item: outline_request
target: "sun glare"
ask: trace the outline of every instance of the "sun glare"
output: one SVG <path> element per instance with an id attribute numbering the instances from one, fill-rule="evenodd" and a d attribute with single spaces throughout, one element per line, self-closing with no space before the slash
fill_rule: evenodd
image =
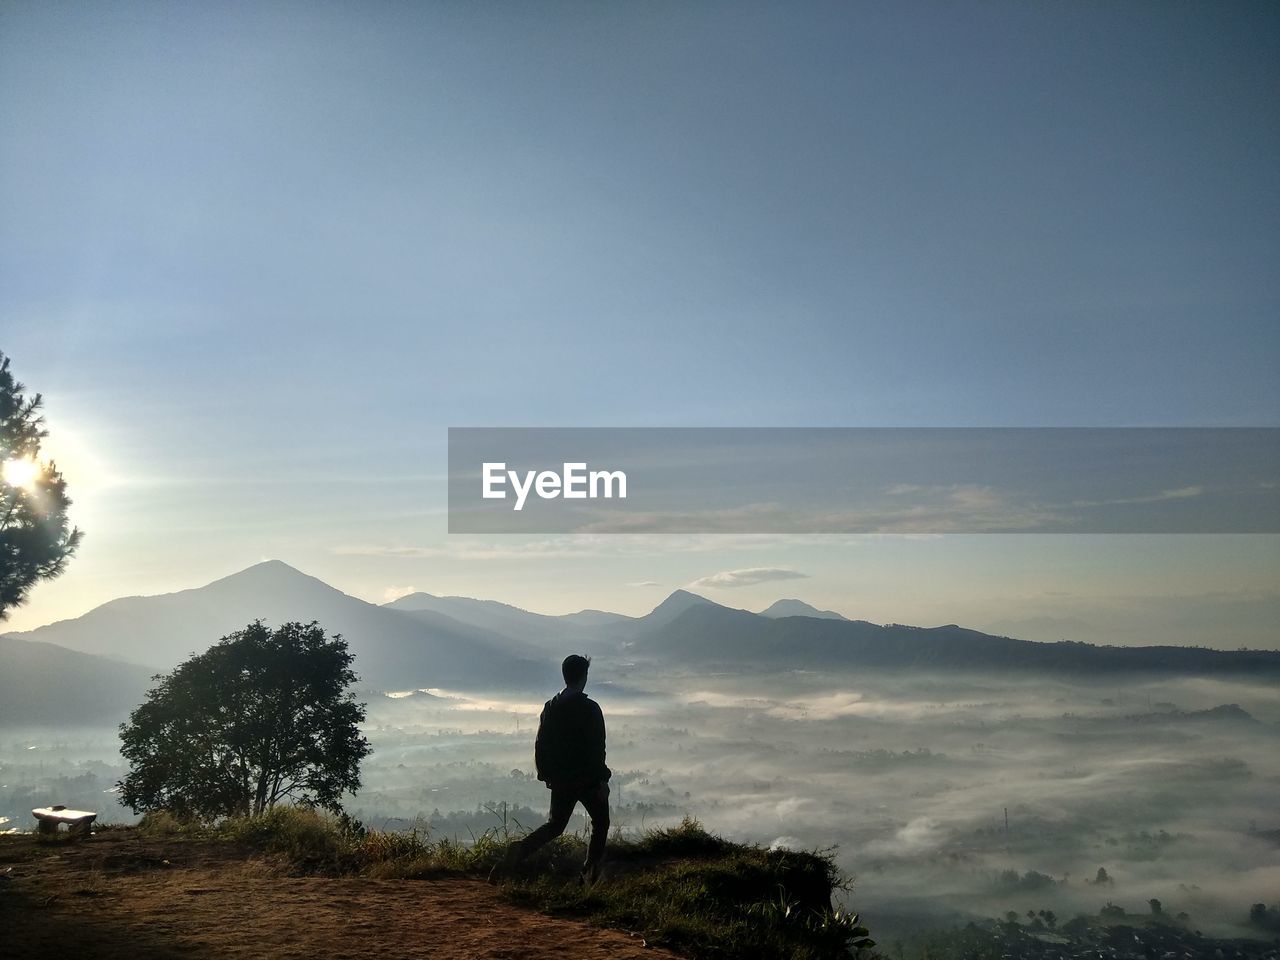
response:
<path id="1" fill-rule="evenodd" d="M 2 470 L 4 482 L 9 486 L 26 489 L 32 489 L 39 474 L 40 468 L 38 463 L 34 459 L 25 458 L 21 459 L 12 459 L 4 462 Z"/>

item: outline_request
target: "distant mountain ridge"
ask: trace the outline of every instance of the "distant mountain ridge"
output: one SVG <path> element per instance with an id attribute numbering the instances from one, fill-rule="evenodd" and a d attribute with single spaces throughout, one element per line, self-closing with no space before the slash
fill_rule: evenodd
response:
<path id="1" fill-rule="evenodd" d="M 52 644 L 32 641 L 6 635 L 0 637 L 0 724 L 9 730 L 26 726 L 57 727 L 121 722 L 129 710 L 141 701 L 153 671 L 145 667 L 66 649 Z"/>
<path id="2" fill-rule="evenodd" d="M 1280 677 L 1280 651 L 1225 651 L 1188 647 L 1108 647 L 1070 641 L 1044 643 L 989 634 L 952 624 L 928 628 L 850 620 L 795 599 L 780 600 L 759 614 L 727 607 L 685 590 L 677 590 L 640 618 L 590 609 L 563 616 L 542 615 L 496 601 L 416 593 L 381 606 L 350 596 L 279 561 L 266 561 L 201 587 L 164 595 L 116 599 L 76 618 L 0 638 L 0 718 L 10 723 L 42 716 L 113 715 L 139 702 L 152 673 L 169 668 L 257 618 L 273 625 L 289 620 L 315 621 L 348 641 L 362 685 L 383 689 L 540 690 L 558 681 L 558 661 L 568 652 L 588 653 L 611 661 L 748 670 L 754 669 L 1019 670 L 1058 673 L 1152 672 L 1190 674 L 1243 673 Z"/>
<path id="3" fill-rule="evenodd" d="M 838 613 L 828 610 L 820 610 L 805 602 L 793 599 L 780 599 L 764 610 L 760 612 L 761 616 L 776 618 L 795 616 L 811 617 L 821 619 L 844 620 L 849 619 Z"/>
<path id="4" fill-rule="evenodd" d="M 459 686 L 523 686 L 544 666 L 545 656 L 519 639 L 477 627 L 429 610 L 411 614 L 378 606 L 350 596 L 279 561 L 266 561 L 201 587 L 164 595 L 113 600 L 75 619 L 62 621 L 12 636 L 166 670 L 257 618 L 273 626 L 288 621 L 318 621 L 329 633 L 341 633 L 356 656 L 356 670 L 364 684 L 394 689 Z"/>
<path id="5" fill-rule="evenodd" d="M 1056 673 L 1154 672 L 1198 675 L 1222 673 L 1280 675 L 1280 651 L 1245 650 L 1229 651 L 1177 646 L 1107 647 L 1072 641 L 1046 643 L 992 635 L 951 624 L 930 628 L 799 616 L 774 618 L 708 603 L 687 606 L 678 616 L 636 636 L 627 651 L 634 656 L 662 662 L 675 658 L 684 663 L 728 667 L 734 664 L 793 669 L 856 668 L 935 670 L 1027 670 Z"/>
<path id="6" fill-rule="evenodd" d="M 563 651 L 567 644 L 576 643 L 583 647 L 582 652 L 595 647 L 601 630 L 634 619 L 623 615 L 591 610 L 560 616 L 539 614 L 497 601 L 454 596 L 437 596 L 423 592 L 416 592 L 382 605 L 386 608 L 417 617 L 423 614 L 435 614 L 447 616 L 458 622 L 520 640 L 544 652 Z"/>

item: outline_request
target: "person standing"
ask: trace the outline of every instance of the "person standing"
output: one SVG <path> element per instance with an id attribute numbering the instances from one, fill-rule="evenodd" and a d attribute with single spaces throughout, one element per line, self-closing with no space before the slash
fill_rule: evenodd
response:
<path id="1" fill-rule="evenodd" d="M 610 770 L 605 763 L 605 726 L 601 708 L 584 693 L 590 662 L 589 658 L 575 654 L 566 657 L 561 666 L 565 688 L 544 705 L 535 742 L 535 762 L 537 777 L 552 791 L 548 821 L 510 848 L 501 867 L 509 868 L 564 832 L 577 804 L 582 803 L 591 820 L 591 837 L 581 876 L 583 882 L 592 883 L 598 878 L 610 823 L 608 806 Z"/>

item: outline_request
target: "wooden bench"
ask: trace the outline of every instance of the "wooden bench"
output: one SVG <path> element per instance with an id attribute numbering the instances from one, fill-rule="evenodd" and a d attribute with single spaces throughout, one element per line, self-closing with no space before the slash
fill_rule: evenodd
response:
<path id="1" fill-rule="evenodd" d="M 70 810 L 60 804 L 50 807 L 33 809 L 32 814 L 37 819 L 38 832 L 42 834 L 57 833 L 60 824 L 66 824 L 69 832 L 89 835 L 91 826 L 98 814 L 94 812 L 78 810 Z"/>

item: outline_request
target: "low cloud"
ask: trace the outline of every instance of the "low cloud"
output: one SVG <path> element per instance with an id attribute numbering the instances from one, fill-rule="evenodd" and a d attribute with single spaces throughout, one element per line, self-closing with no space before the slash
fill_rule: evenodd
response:
<path id="1" fill-rule="evenodd" d="M 648 580 L 641 581 L 627 582 L 624 586 L 631 587 L 655 587 L 660 585 L 658 581 Z"/>
<path id="2" fill-rule="evenodd" d="M 721 589 L 748 586 L 769 582 L 808 578 L 808 574 L 786 568 L 758 567 L 724 571 L 700 578 L 692 582 L 691 587 L 699 588 Z"/>
<path id="3" fill-rule="evenodd" d="M 390 586 L 385 589 L 383 593 L 383 602 L 388 603 L 417 592 L 417 587 L 410 585 L 408 586 Z"/>
<path id="4" fill-rule="evenodd" d="M 1127 498 L 1091 501 L 1079 500 L 1072 503 L 1072 507 L 1091 507 L 1136 504 L 1142 504 L 1185 499 L 1202 496 L 1206 489 L 1201 485 L 1190 485 L 1173 489 L 1167 489 L 1154 494 Z"/>

